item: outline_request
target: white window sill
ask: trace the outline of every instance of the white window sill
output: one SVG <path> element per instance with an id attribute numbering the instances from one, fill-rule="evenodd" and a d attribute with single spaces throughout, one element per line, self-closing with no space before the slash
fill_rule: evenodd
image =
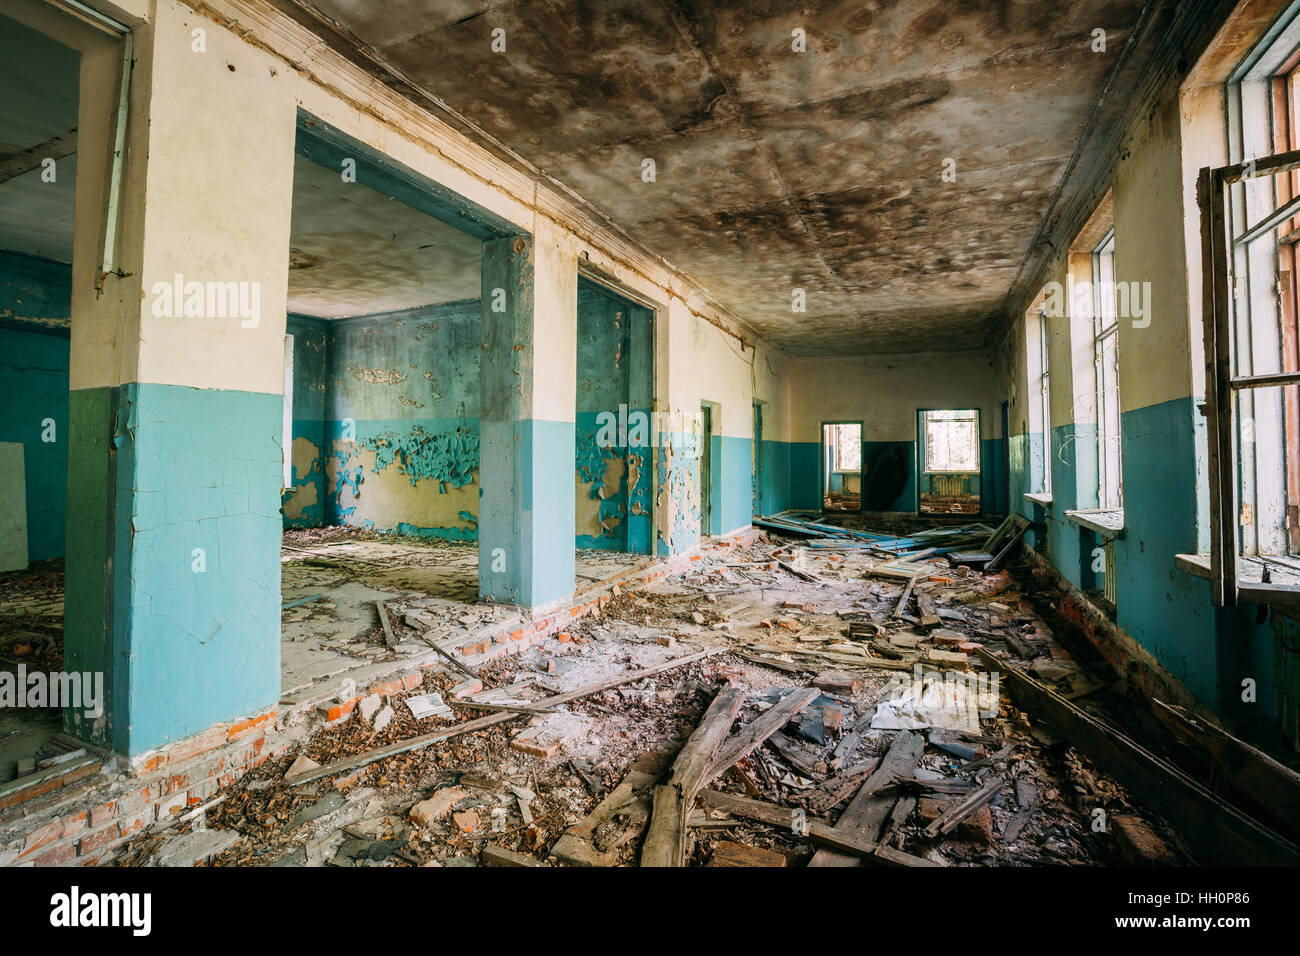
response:
<path id="1" fill-rule="evenodd" d="M 1176 554 L 1175 559 L 1175 568 L 1194 576 L 1209 580 L 1211 576 L 1211 559 L 1209 554 Z M 1262 585 L 1265 565 L 1253 557 L 1241 556 L 1238 561 L 1237 572 L 1238 586 Z M 1300 585 L 1300 567 L 1290 568 L 1275 560 L 1270 560 L 1268 567 L 1271 584 L 1286 585 Z"/>
<path id="2" fill-rule="evenodd" d="M 1089 529 L 1105 537 L 1112 538 L 1124 537 L 1124 513 L 1122 509 L 1069 509 L 1064 512 L 1066 517 L 1076 524 Z"/>
<path id="3" fill-rule="evenodd" d="M 1040 505 L 1046 506 L 1053 504 L 1053 497 L 1051 493 L 1043 492 L 1036 492 L 1032 493 L 1025 493 L 1023 496 L 1025 499 Z"/>

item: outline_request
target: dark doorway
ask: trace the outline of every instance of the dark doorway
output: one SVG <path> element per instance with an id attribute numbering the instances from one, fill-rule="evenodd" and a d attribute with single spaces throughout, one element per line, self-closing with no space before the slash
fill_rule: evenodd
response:
<path id="1" fill-rule="evenodd" d="M 713 429 L 712 424 L 712 408 L 706 404 L 701 406 L 700 463 L 700 506 L 701 520 L 700 537 L 703 538 L 712 533 L 712 440 Z"/>

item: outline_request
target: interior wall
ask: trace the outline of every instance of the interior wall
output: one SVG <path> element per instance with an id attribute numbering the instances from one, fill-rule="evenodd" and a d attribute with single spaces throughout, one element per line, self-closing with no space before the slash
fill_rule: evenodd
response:
<path id="1" fill-rule="evenodd" d="M 651 547 L 650 413 L 653 382 L 653 313 L 648 307 L 637 305 L 583 278 L 579 278 L 577 300 L 577 386 L 575 419 L 576 489 L 576 546 L 648 554 Z"/>
<path id="2" fill-rule="evenodd" d="M 928 478 L 920 470 L 918 456 L 918 412 L 923 409 L 974 408 L 980 411 L 981 447 L 981 473 L 978 485 L 983 513 L 996 515 L 1005 511 L 1002 417 L 1003 383 L 996 377 L 994 355 L 986 350 L 945 353 L 927 353 L 841 358 L 792 359 L 790 378 L 790 508 L 821 509 L 821 431 L 823 421 L 862 421 L 863 511 L 916 513 L 919 495 Z"/>
<path id="3" fill-rule="evenodd" d="M 323 442 L 319 456 L 302 461 L 309 476 L 321 470 L 324 490 L 323 522 L 430 537 L 476 540 L 479 508 L 479 355 L 481 351 L 481 307 L 478 299 L 402 311 L 324 322 Z M 295 378 L 295 418 L 300 406 Z M 295 356 L 304 351 L 295 337 Z"/>
<path id="4" fill-rule="evenodd" d="M 1271 628 L 1256 623 L 1256 607 L 1221 609 L 1211 605 L 1209 582 L 1175 567 L 1175 554 L 1203 552 L 1207 544 L 1208 482 L 1204 421 L 1197 408 L 1204 396 L 1199 215 L 1194 186 L 1199 168 L 1227 162 L 1222 82 L 1236 58 L 1221 62 L 1197 83 L 1165 90 L 1148 113 L 1129 131 L 1112 179 L 1117 282 L 1139 284 L 1147 314 L 1120 316 L 1119 349 L 1124 532 L 1115 542 L 1115 623 L 1153 662 L 1211 708 L 1257 727 L 1274 719 L 1274 641 Z M 1048 320 L 1052 426 L 1047 448 L 1052 477 L 1051 500 L 1041 504 L 1024 496 L 1042 488 L 1036 472 L 1042 435 L 1032 432 L 1029 404 L 1038 398 L 1028 371 L 1028 354 L 1039 347 L 1027 322 L 1017 319 L 1001 345 L 1004 373 L 1011 399 L 1011 479 L 1013 508 L 1037 523 L 1029 541 L 1077 588 L 1101 585 L 1091 566 L 1099 538 L 1066 516 L 1068 509 L 1096 507 L 1096 427 L 1092 399 L 1091 341 L 1082 341 L 1078 319 L 1069 314 Z M 1088 264 L 1061 256 L 1048 278 L 1065 284 L 1069 272 L 1082 279 Z M 1257 688 L 1253 701 L 1243 700 L 1243 680 Z M 1235 55 L 1241 55 L 1241 30 L 1233 32 Z"/>
<path id="5" fill-rule="evenodd" d="M 71 294 L 71 267 L 64 263 L 0 250 L 0 393 L 5 397 L 6 413 L 0 416 L 0 443 L 22 443 L 23 449 L 28 561 L 62 557 L 65 550 Z"/>

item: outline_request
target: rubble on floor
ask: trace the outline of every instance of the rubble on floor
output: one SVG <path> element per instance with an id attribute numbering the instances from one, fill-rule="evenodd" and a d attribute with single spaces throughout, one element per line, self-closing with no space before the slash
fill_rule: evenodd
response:
<path id="1" fill-rule="evenodd" d="M 1082 697 L 1101 685 L 1069 657 L 1005 570 L 991 575 L 952 564 L 938 552 L 985 540 L 994 530 L 985 526 L 901 546 L 809 547 L 806 536 L 707 550 L 687 571 L 639 592 L 620 591 L 602 610 L 517 656 L 492 660 L 471 676 L 451 666 L 425 671 L 422 686 L 356 707 L 348 718 L 244 776 L 202 815 L 203 827 L 238 837 L 205 865 L 793 865 L 1100 864 L 1145 852 L 1152 862 L 1184 858 L 1168 827 L 1070 748 L 1007 701 L 987 663 L 1001 659 L 1024 667 L 1068 697 Z M 118 857 L 123 865 L 155 861 L 176 832 L 137 837 Z M 1121 823 L 1097 829 L 1097 808 Z M 400 602 L 392 601 L 389 619 L 401 628 Z"/>

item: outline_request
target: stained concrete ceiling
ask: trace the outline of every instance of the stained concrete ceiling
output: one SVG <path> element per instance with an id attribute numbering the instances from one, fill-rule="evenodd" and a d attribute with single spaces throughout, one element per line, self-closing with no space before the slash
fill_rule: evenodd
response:
<path id="1" fill-rule="evenodd" d="M 479 297 L 482 241 L 359 183 L 343 181 L 339 171 L 325 168 L 299 156 L 295 158 L 288 294 L 288 311 L 323 318 L 337 318 L 397 310 Z"/>
<path id="2" fill-rule="evenodd" d="M 0 16 L 0 248 L 71 263 L 73 239 L 73 194 L 75 178 L 75 136 L 77 117 L 79 54 L 12 19 Z M 44 157 L 56 160 L 51 174 L 42 178 Z"/>
<path id="3" fill-rule="evenodd" d="M 582 196 L 694 279 L 755 330 L 796 354 L 963 348 L 983 343 L 997 320 L 1107 78 L 1143 6 L 1139 0 L 927 0 L 840 0 L 800 6 L 776 0 L 710 3 L 687 0 L 311 0 L 285 0 L 330 28 L 332 44 L 366 49 Z M 807 291 L 807 313 L 792 313 L 792 289 Z M 792 51 L 794 29 L 806 31 L 807 53 Z M 505 30 L 506 52 L 492 52 L 493 30 Z M 1093 30 L 1105 30 L 1106 52 L 1093 52 Z M 945 159 L 955 160 L 956 182 L 941 179 Z M 656 164 L 656 182 L 642 181 L 645 158 Z"/>

